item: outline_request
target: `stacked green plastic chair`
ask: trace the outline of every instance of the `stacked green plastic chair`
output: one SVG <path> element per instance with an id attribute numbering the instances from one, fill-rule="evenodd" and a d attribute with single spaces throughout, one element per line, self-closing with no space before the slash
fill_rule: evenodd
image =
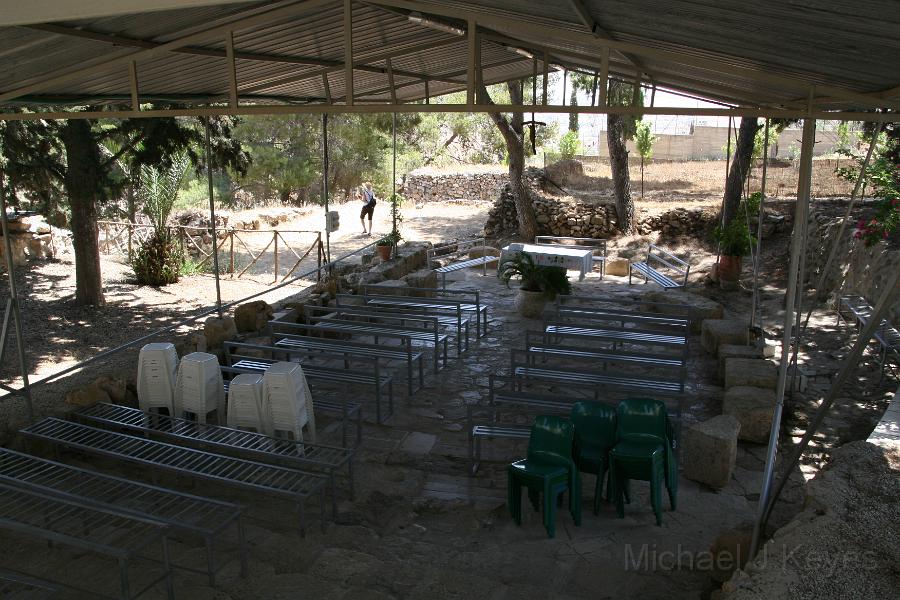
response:
<path id="1" fill-rule="evenodd" d="M 593 509 L 594 515 L 598 514 L 603 488 L 603 481 L 609 470 L 609 453 L 616 441 L 616 409 L 604 403 L 595 401 L 581 401 L 574 404 L 571 411 L 571 420 L 575 427 L 574 448 L 574 459 L 580 471 L 596 475 Z M 607 500 L 610 496 L 610 484 L 607 482 Z"/>
<path id="2" fill-rule="evenodd" d="M 554 538 L 557 500 L 564 491 L 569 491 L 569 509 L 576 525 L 581 525 L 581 487 L 580 474 L 572 456 L 574 425 L 565 418 L 554 416 L 537 416 L 532 426 L 526 458 L 511 464 L 508 469 L 508 504 L 511 515 L 517 524 L 521 526 L 521 487 L 527 488 L 530 501 L 536 511 L 543 505 L 543 523 L 550 538 Z"/>
<path id="3" fill-rule="evenodd" d="M 617 441 L 610 453 L 610 470 L 618 516 L 624 517 L 624 497 L 629 479 L 649 481 L 651 490 L 651 504 L 656 517 L 657 525 L 661 525 L 661 489 L 664 482 L 667 489 L 672 510 L 676 510 L 677 480 L 677 467 L 674 450 L 675 440 L 664 403 L 655 399 L 633 398 L 621 401 L 617 411 Z"/>

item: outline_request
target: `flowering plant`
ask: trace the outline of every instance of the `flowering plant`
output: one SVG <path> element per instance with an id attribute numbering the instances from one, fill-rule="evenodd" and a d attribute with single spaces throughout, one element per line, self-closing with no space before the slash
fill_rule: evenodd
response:
<path id="1" fill-rule="evenodd" d="M 865 246 L 869 247 L 887 238 L 900 227 L 900 164 L 896 163 L 897 147 L 900 142 L 895 138 L 888 138 L 879 146 L 877 155 L 872 161 L 867 170 L 868 181 L 872 183 L 873 195 L 876 199 L 874 215 L 857 221 L 854 237 L 861 240 Z M 838 176 L 848 180 L 856 180 L 862 160 L 856 157 L 859 166 L 837 169 Z"/>

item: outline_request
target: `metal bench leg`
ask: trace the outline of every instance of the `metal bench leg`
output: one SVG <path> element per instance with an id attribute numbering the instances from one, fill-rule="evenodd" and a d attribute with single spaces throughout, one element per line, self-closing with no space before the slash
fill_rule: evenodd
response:
<path id="1" fill-rule="evenodd" d="M 356 448 L 361 444 L 362 430 L 362 414 L 361 407 L 358 407 L 356 413 L 357 411 L 357 425 Z"/>
<path id="2" fill-rule="evenodd" d="M 408 392 L 408 396 L 412 397 L 413 393 L 413 366 L 410 361 L 407 364 L 407 374 Z"/>
<path id="3" fill-rule="evenodd" d="M 119 559 L 120 580 L 121 584 L 121 592 L 123 600 L 129 600 L 131 596 L 130 593 L 128 578 L 128 570 L 127 561 L 124 559 Z"/>
<path id="4" fill-rule="evenodd" d="M 352 457 L 349 457 L 347 465 L 348 469 L 349 489 L 349 496 L 351 501 L 355 501 L 355 490 L 353 468 L 353 462 Z"/>
<path id="5" fill-rule="evenodd" d="M 376 380 L 375 383 L 376 414 L 376 421 L 378 424 L 382 424 L 381 407 L 381 398 L 382 400 L 381 388 L 382 386 L 380 381 Z"/>
<path id="6" fill-rule="evenodd" d="M 389 410 L 388 415 L 389 417 L 393 415 L 393 380 L 390 380 L 388 384 L 388 408 Z"/>
<path id="7" fill-rule="evenodd" d="M 349 422 L 347 411 L 346 400 L 341 399 L 342 425 L 342 447 L 347 448 L 347 434 L 348 420 Z"/>
<path id="8" fill-rule="evenodd" d="M 238 534 L 240 570 L 240 574 L 241 578 L 245 578 L 247 574 L 247 557 L 245 533 L 242 520 L 239 514 L 236 520 L 237 530 L 238 528 Z"/>
<path id="9" fill-rule="evenodd" d="M 330 490 L 332 501 L 332 511 L 333 519 L 336 519 L 337 516 L 336 489 L 334 471 L 332 470 L 329 477 L 329 482 Z"/>
<path id="10" fill-rule="evenodd" d="M 215 568 L 213 551 L 212 540 L 207 536 L 205 540 L 205 544 L 207 557 L 207 573 L 210 587 L 215 587 Z"/>
<path id="11" fill-rule="evenodd" d="M 301 499 L 298 503 L 298 513 L 301 536 L 305 538 L 306 534 L 306 517 L 305 512 L 304 501 Z"/>
<path id="12" fill-rule="evenodd" d="M 325 496 L 325 489 L 323 486 L 320 490 L 320 529 L 323 534 L 326 530 L 326 514 L 325 503 L 326 505 Z"/>
<path id="13" fill-rule="evenodd" d="M 422 389 L 424 386 L 424 373 L 423 360 L 420 354 L 418 361 L 419 385 L 419 389 Z"/>

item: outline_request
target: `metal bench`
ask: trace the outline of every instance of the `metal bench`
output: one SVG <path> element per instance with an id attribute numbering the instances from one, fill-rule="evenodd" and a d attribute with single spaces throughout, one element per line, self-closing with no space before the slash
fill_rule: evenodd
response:
<path id="1" fill-rule="evenodd" d="M 178 531 L 200 536 L 204 539 L 207 561 L 207 574 L 210 586 L 215 586 L 215 574 L 224 564 L 217 567 L 214 552 L 217 538 L 227 529 L 234 526 L 238 535 L 238 549 L 242 576 L 246 575 L 246 552 L 243 526 L 240 519 L 242 508 L 235 504 L 193 495 L 75 467 L 0 447 L 0 480 L 13 486 L 29 488 L 72 500 L 92 503 L 114 511 L 160 522 Z M 178 567 L 188 571 L 205 573 L 192 568 Z M 115 407 L 141 413 L 138 409 Z"/>
<path id="2" fill-rule="evenodd" d="M 138 465 L 152 472 L 161 471 L 199 480 L 222 484 L 229 487 L 285 498 L 297 503 L 301 534 L 305 536 L 306 528 L 305 502 L 314 495 L 319 495 L 321 528 L 325 529 L 325 492 L 329 479 L 324 475 L 252 461 L 123 434 L 50 417 L 19 431 L 24 435 L 56 445 Z"/>
<path id="3" fill-rule="evenodd" d="M 561 236 L 535 236 L 535 245 L 555 246 L 593 251 L 593 263 L 600 265 L 601 280 L 605 274 L 605 270 L 607 257 L 607 240 L 600 238 L 592 238 Z"/>
<path id="4" fill-rule="evenodd" d="M 472 248 L 486 245 L 484 237 L 470 240 L 463 240 L 434 246 L 426 251 L 427 266 L 431 269 L 435 259 L 455 256 Z M 442 287 L 446 288 L 446 274 L 472 267 L 483 266 L 483 276 L 487 276 L 487 264 L 500 260 L 498 256 L 483 256 L 449 264 L 433 269 L 442 276 Z"/>
<path id="5" fill-rule="evenodd" d="M 458 357 L 469 350 L 469 319 L 462 316 L 462 311 L 457 307 L 452 315 L 443 314 L 435 311 L 426 314 L 419 312 L 406 312 L 401 308 L 382 307 L 350 306 L 346 304 L 350 299 L 359 299 L 359 296 L 345 295 L 337 295 L 336 300 L 337 306 L 331 307 L 311 307 L 311 314 L 317 314 L 331 315 L 344 319 L 363 319 L 369 322 L 384 324 L 396 324 L 400 326 L 424 327 L 429 329 L 432 323 L 451 331 L 455 331 L 455 335 Z"/>
<path id="6" fill-rule="evenodd" d="M 376 420 L 379 424 L 383 422 L 381 409 L 382 389 L 387 388 L 389 416 L 393 414 L 393 377 L 389 374 L 381 374 L 376 359 L 373 372 L 356 372 L 344 369 L 311 365 L 304 363 L 302 367 L 305 376 L 308 380 L 352 384 L 370 385 L 374 387 L 376 406 Z M 225 349 L 226 367 L 222 367 L 224 373 L 263 373 L 278 360 L 237 354 L 227 351 L 231 347 L 248 345 L 231 342 L 225 342 Z M 319 406 L 313 398 L 314 408 Z M 292 352 L 288 348 L 281 351 Z M 235 371 L 225 369 L 229 367 Z"/>
<path id="7" fill-rule="evenodd" d="M 513 349 L 511 353 L 510 374 L 522 379 L 535 378 L 577 384 L 597 385 L 609 389 L 614 389 L 647 394 L 652 396 L 659 395 L 677 396 L 684 392 L 685 383 L 683 377 L 638 376 L 630 374 L 606 371 L 598 372 L 592 369 L 575 369 L 555 366 L 551 367 L 536 365 L 536 358 L 547 355 L 538 353 L 532 354 L 525 350 Z"/>
<path id="8" fill-rule="evenodd" d="M 629 271 L 629 286 L 632 282 L 632 276 L 635 272 L 644 277 L 644 284 L 652 280 L 667 290 L 670 289 L 684 287 L 687 282 L 690 269 L 689 254 L 684 260 L 656 245 L 650 244 L 648 248 L 647 259 L 643 262 L 631 263 Z M 665 269 L 672 273 L 674 279 L 660 270 Z"/>
<path id="9" fill-rule="evenodd" d="M 45 600 L 51 598 L 60 591 L 60 586 L 53 582 L 15 571 L 0 568 L 0 598 L 11 600 Z"/>
<path id="10" fill-rule="evenodd" d="M 217 452 L 290 467 L 309 468 L 324 472 L 328 477 L 331 490 L 333 515 L 337 514 L 335 487 L 335 472 L 346 467 L 348 476 L 350 499 L 354 496 L 353 475 L 353 450 L 345 448 L 300 442 L 232 428 L 200 423 L 187 419 L 147 413 L 139 409 L 106 403 L 98 403 L 75 412 L 75 418 L 90 425 L 127 431 L 180 444 L 210 449 Z"/>
<path id="11" fill-rule="evenodd" d="M 346 361 L 349 357 L 358 356 L 367 357 L 389 361 L 401 361 L 406 363 L 407 371 L 408 392 L 411 396 L 415 390 L 413 384 L 415 365 L 418 364 L 418 372 L 419 390 L 424 384 L 423 353 L 419 351 L 413 352 L 411 345 L 401 340 L 401 344 L 396 346 L 389 346 L 292 334 L 273 331 L 274 347 L 281 349 L 301 349 L 320 352 L 326 354 L 340 354 Z M 300 325 L 297 330 L 308 330 L 308 326 Z M 288 325 L 293 326 L 298 324 L 279 323 L 279 326 Z"/>
<path id="12" fill-rule="evenodd" d="M 436 300 L 458 302 L 462 311 L 474 314 L 476 319 L 476 327 L 479 337 L 487 334 L 488 316 L 488 306 L 481 302 L 480 291 L 473 289 L 459 289 L 407 287 L 402 289 L 406 295 L 397 295 L 381 293 L 385 291 L 376 284 L 360 286 L 359 293 L 369 299 L 368 304 L 387 306 L 394 301 L 400 301 L 402 305 L 417 306 L 421 304 L 427 304 Z"/>
<path id="13" fill-rule="evenodd" d="M 615 346 L 638 346 L 676 348 L 686 353 L 688 345 L 687 337 L 683 335 L 669 334 L 657 332 L 650 332 L 635 328 L 593 327 L 588 326 L 580 327 L 567 322 L 545 321 L 543 330 L 549 343 L 557 343 L 562 339 L 569 339 L 576 340 L 580 338 L 609 342 Z"/>
<path id="14" fill-rule="evenodd" d="M 603 364 L 604 370 L 608 364 L 616 364 L 676 369 L 686 376 L 686 355 L 682 352 L 677 354 L 634 352 L 629 352 L 579 345 L 554 344 L 548 343 L 546 334 L 542 332 L 528 331 L 526 335 L 525 349 L 531 354 L 542 357 L 545 362 L 548 357 L 583 359 L 589 359 Z"/>
<path id="15" fill-rule="evenodd" d="M 882 379 L 886 370 L 887 358 L 889 353 L 900 359 L 900 331 L 887 320 L 883 318 L 873 336 L 881 348 L 880 365 Z M 866 299 L 857 295 L 841 296 L 838 307 L 838 322 L 844 319 L 842 312 L 845 308 L 852 316 L 858 328 L 863 327 L 870 319 L 874 309 Z"/>
<path id="16" fill-rule="evenodd" d="M 160 582 L 165 582 L 167 598 L 174 599 L 167 539 L 168 526 L 157 521 L 128 515 L 105 508 L 49 495 L 30 489 L 16 487 L 0 481 L 0 529 L 106 556 L 117 562 L 120 581 L 120 597 L 126 600 L 140 596 Z M 136 592 L 132 594 L 128 569 L 142 551 L 155 544 L 160 544 L 162 573 Z M 92 597 L 97 595 L 86 590 L 79 590 Z"/>
<path id="17" fill-rule="evenodd" d="M 313 329 L 323 332 L 341 333 L 353 336 L 361 336 L 372 337 L 377 345 L 379 338 L 393 338 L 408 339 L 411 343 L 415 342 L 433 346 L 434 373 L 438 373 L 441 363 L 441 350 L 443 346 L 443 366 L 447 366 L 448 356 L 448 336 L 438 331 L 437 327 L 426 329 L 403 327 L 328 317 L 311 317 L 311 322 Z"/>
<path id="18" fill-rule="evenodd" d="M 595 313 L 606 315 L 622 315 L 632 319 L 617 319 L 620 323 L 624 322 L 656 324 L 680 329 L 684 327 L 688 327 L 694 323 L 694 310 L 688 305 L 672 303 L 655 302 L 639 299 L 599 296 L 559 295 L 552 307 L 560 310 L 581 311 L 588 315 Z M 553 312 L 548 309 L 548 313 Z"/>

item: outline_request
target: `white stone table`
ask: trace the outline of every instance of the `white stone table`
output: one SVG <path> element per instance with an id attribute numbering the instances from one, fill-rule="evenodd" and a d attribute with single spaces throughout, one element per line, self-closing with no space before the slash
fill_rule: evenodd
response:
<path id="1" fill-rule="evenodd" d="M 586 274 L 593 270 L 593 249 L 571 249 L 559 247 L 542 246 L 531 244 L 513 243 L 501 249 L 500 263 L 523 252 L 531 256 L 535 264 L 545 266 L 560 266 L 568 270 L 579 271 L 579 280 L 583 280 Z"/>

